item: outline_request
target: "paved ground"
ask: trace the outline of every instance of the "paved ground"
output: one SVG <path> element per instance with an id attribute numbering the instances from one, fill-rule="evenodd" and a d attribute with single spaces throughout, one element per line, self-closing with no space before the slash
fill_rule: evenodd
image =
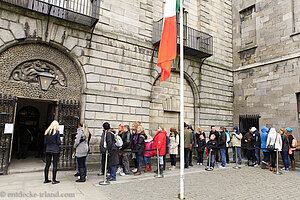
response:
<path id="1" fill-rule="evenodd" d="M 176 199 L 179 192 L 179 169 L 165 172 L 165 178 L 159 179 L 153 177 L 154 173 L 147 173 L 140 176 L 117 177 L 118 181 L 114 182 L 107 186 L 99 186 L 98 182 L 102 179 L 96 175 L 96 171 L 89 172 L 87 183 L 75 183 L 74 171 L 62 171 L 58 172 L 58 179 L 62 183 L 55 185 L 42 183 L 43 179 L 43 172 L 37 172 L 14 174 L 4 176 L 0 176 L 0 199 L 74 199 L 125 200 L 133 199 L 137 200 L 142 199 L 148 200 L 153 199 Z M 214 171 L 208 172 L 201 166 L 195 166 L 187 170 L 185 178 L 186 199 L 193 199 L 197 200 L 204 199 L 262 199 L 266 200 L 283 199 L 300 199 L 300 171 L 299 169 L 294 172 L 283 173 L 282 175 L 276 175 L 268 171 L 257 168 L 242 166 L 242 169 L 233 169 L 230 164 L 227 168 L 223 169 L 216 168 Z M 42 198 L 44 196 L 54 195 L 52 197 Z M 59 196 L 57 195 L 66 195 L 66 197 Z"/>

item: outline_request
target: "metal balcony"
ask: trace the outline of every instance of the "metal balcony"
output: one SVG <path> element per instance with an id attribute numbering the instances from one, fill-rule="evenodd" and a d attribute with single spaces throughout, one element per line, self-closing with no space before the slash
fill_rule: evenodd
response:
<path id="1" fill-rule="evenodd" d="M 209 57 L 213 55 L 213 37 L 210 35 L 192 28 L 185 25 L 184 26 L 183 30 L 184 34 L 184 53 L 185 55 L 194 56 L 200 58 L 205 58 Z M 152 41 L 153 45 L 159 45 L 161 39 L 162 29 L 162 24 L 163 20 L 162 19 L 158 21 L 153 23 L 153 34 Z M 180 25 L 178 22 L 177 27 L 177 44 L 179 45 L 180 44 L 179 33 Z M 179 53 L 179 49 L 178 47 L 178 51 Z"/>
<path id="2" fill-rule="evenodd" d="M 90 27 L 94 26 L 97 22 L 99 18 L 100 0 L 0 0 L 0 2 L 5 2 L 11 4 L 31 10 L 37 12 L 41 13 L 58 18 L 85 25 Z"/>

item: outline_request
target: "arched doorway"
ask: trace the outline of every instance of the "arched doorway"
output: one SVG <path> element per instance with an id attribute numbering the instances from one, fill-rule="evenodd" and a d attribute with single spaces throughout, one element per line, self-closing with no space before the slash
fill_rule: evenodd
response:
<path id="1" fill-rule="evenodd" d="M 180 82 L 179 73 L 172 72 L 169 79 L 162 82 L 156 81 L 153 86 L 152 89 L 150 109 L 150 134 L 155 135 L 158 125 L 162 125 L 169 133 L 170 128 L 174 127 L 179 131 L 180 117 Z M 185 112 L 185 121 L 187 124 L 194 125 L 195 123 L 195 108 L 194 95 L 191 87 L 188 81 L 185 78 L 184 85 L 184 90 L 185 95 L 184 99 L 185 103 L 184 102 L 185 108 L 184 106 Z"/>
<path id="2" fill-rule="evenodd" d="M 7 150 L 3 154 L 4 159 L 2 159 L 0 173 L 6 173 L 11 159 L 15 159 L 18 146 L 15 136 L 17 137 L 18 126 L 29 126 L 29 124 L 36 134 L 49 125 L 53 119 L 58 120 L 60 124 L 64 125 L 64 134 L 62 135 L 61 168 L 68 168 L 75 166 L 72 157 L 73 140 L 71 135 L 75 133 L 80 119 L 80 113 L 79 102 L 81 99 L 81 93 L 84 83 L 83 72 L 80 65 L 66 52 L 61 49 L 55 48 L 48 44 L 36 43 L 30 43 L 27 41 L 6 48 L 4 52 L 0 52 L 0 94 L 9 94 L 16 98 L 16 103 L 7 110 L 7 100 L 3 100 L 3 108 L 11 117 L 9 123 L 14 123 L 15 127 L 14 132 L 11 136 L 7 135 L 0 142 L 2 146 L 5 144 Z M 48 90 L 42 90 L 38 78 L 40 74 L 48 71 L 54 77 Z M 23 125 L 21 112 L 27 117 L 34 112 L 32 107 L 36 108 L 40 114 L 39 120 L 26 120 Z M 41 139 L 33 137 L 32 145 L 28 146 L 28 150 L 33 151 L 38 155 L 38 150 Z M 22 111 L 23 107 L 27 107 L 27 111 Z M 0 138 L 4 134 L 1 129 Z M 2 111 L 0 107 L 0 114 Z"/>

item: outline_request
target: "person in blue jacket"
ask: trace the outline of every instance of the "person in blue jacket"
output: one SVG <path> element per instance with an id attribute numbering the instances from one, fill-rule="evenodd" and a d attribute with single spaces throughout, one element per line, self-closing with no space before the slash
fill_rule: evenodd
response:
<path id="1" fill-rule="evenodd" d="M 262 133 L 261 131 L 260 137 L 261 141 L 261 146 L 263 154 L 262 166 L 260 166 L 264 169 L 266 169 L 267 164 L 270 160 L 270 152 L 264 148 L 266 148 L 267 139 L 268 137 L 268 133 L 269 129 L 265 126 L 264 125 L 261 129 Z"/>

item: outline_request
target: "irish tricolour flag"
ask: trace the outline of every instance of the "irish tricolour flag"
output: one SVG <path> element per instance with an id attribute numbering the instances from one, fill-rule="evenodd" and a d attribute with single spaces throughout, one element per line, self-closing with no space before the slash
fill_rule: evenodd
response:
<path id="1" fill-rule="evenodd" d="M 161 68 L 161 77 L 160 81 L 162 81 L 166 80 L 170 76 L 172 60 L 176 59 L 177 49 L 177 30 L 176 13 L 180 6 L 180 0 L 166 0 L 165 8 L 164 10 L 164 14 L 163 29 L 159 48 L 157 65 Z"/>

